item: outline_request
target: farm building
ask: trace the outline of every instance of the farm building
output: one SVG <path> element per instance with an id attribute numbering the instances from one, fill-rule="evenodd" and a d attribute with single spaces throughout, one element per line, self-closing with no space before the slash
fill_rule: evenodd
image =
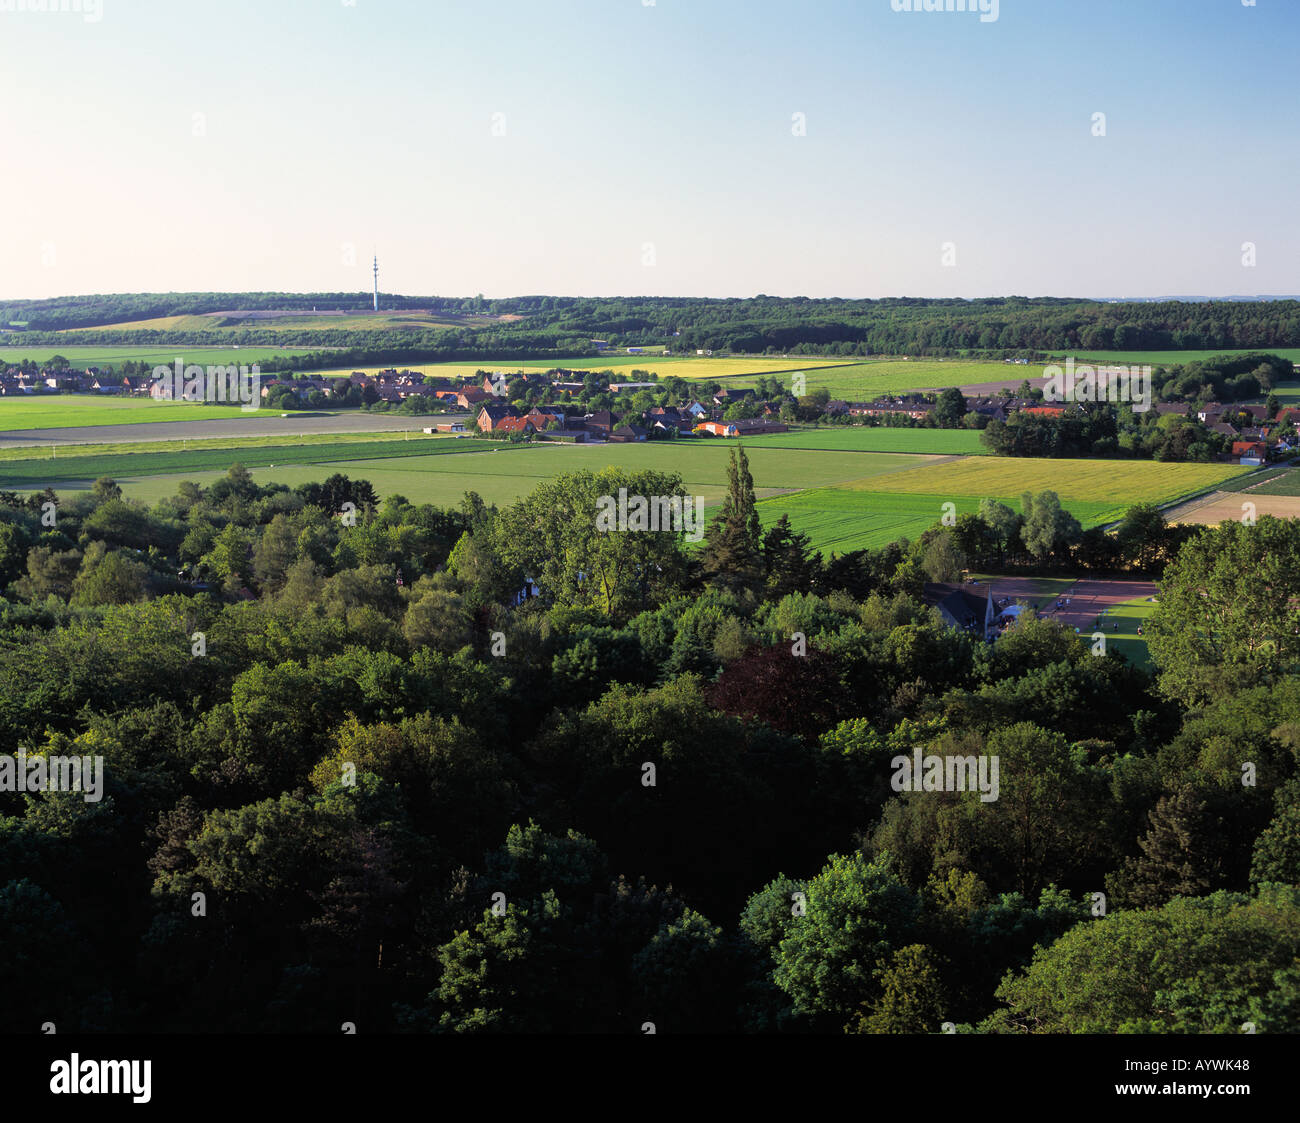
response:
<path id="1" fill-rule="evenodd" d="M 718 437 L 727 437 L 732 438 L 772 433 L 786 432 L 788 427 L 783 424 L 773 422 L 760 418 L 753 418 L 727 422 L 715 421 L 705 422 L 695 427 L 696 431 L 703 431 Z"/>
<path id="2" fill-rule="evenodd" d="M 949 627 L 986 636 L 993 629 L 997 615 L 993 604 L 992 589 L 989 585 L 983 597 L 963 586 L 943 583 L 929 583 L 924 586 L 922 600 L 927 604 L 937 609 L 941 617 Z"/>

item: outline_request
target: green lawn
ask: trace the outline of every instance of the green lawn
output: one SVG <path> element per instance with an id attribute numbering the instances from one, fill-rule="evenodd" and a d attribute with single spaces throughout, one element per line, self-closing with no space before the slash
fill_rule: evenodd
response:
<path id="1" fill-rule="evenodd" d="M 1137 667 L 1152 671 L 1153 666 L 1149 652 L 1146 637 L 1137 635 L 1137 628 L 1144 625 L 1156 608 L 1156 604 L 1142 598 L 1114 606 L 1102 614 L 1102 630 L 1108 650 L 1116 651 Z M 1116 622 L 1120 625 L 1117 631 L 1111 631 L 1111 624 Z"/>
<path id="2" fill-rule="evenodd" d="M 278 417 L 280 412 L 272 410 L 244 410 L 238 405 L 156 401 L 152 399 L 89 395 L 52 395 L 25 396 L 0 398 L 0 433 L 21 430 L 176 421 L 193 421 L 237 418 Z"/>

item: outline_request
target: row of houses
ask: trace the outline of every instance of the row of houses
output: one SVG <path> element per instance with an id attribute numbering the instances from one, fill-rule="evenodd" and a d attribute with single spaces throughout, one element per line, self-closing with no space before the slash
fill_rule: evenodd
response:
<path id="1" fill-rule="evenodd" d="M 0 371 L 0 395 L 9 395 L 60 392 L 114 394 L 146 392 L 150 380 L 142 378 L 129 378 L 101 371 L 94 366 L 81 371 L 61 371 L 43 370 L 37 374 L 21 374 L 16 371 Z"/>
<path id="2" fill-rule="evenodd" d="M 620 415 L 604 410 L 578 415 L 553 407 L 534 407 L 524 413 L 507 403 L 497 402 L 481 405 L 475 419 L 480 431 L 505 435 L 545 433 L 548 438 L 584 442 L 595 440 L 619 443 L 643 441 L 650 437 L 696 434 L 720 437 L 738 437 L 786 431 L 786 426 L 766 417 L 726 421 L 714 418 L 702 403 L 694 401 L 679 407 L 657 407 L 638 415 L 627 413 Z"/>

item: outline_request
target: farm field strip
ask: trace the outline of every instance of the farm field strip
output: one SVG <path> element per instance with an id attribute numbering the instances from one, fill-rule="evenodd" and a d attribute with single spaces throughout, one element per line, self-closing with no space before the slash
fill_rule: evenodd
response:
<path id="1" fill-rule="evenodd" d="M 746 439 L 747 449 L 772 447 L 867 452 L 894 452 L 929 455 L 986 455 L 987 451 L 980 440 L 980 432 L 973 430 L 957 430 L 860 426 L 844 426 L 800 430 L 778 434 L 769 434 Z"/>
<path id="2" fill-rule="evenodd" d="M 942 519 L 946 503 L 953 503 L 957 514 L 977 514 L 983 495 L 929 494 L 910 491 L 860 490 L 850 487 L 832 486 L 759 501 L 760 518 L 766 528 L 787 514 L 795 530 L 809 535 L 813 548 L 842 552 L 864 548 L 877 548 L 903 537 L 914 540 Z M 1066 505 L 1085 529 L 1118 520 L 1130 504 L 1123 502 L 1074 501 Z M 1020 511 L 1019 496 L 996 495 L 990 497 Z"/>
<path id="3" fill-rule="evenodd" d="M 309 441 L 302 436 L 295 438 L 284 434 L 248 437 L 201 437 L 177 439 L 68 444 L 49 446 L 0 446 L 0 464 L 11 461 L 51 463 L 69 457 L 137 455 L 143 453 L 205 451 L 223 448 L 237 457 L 242 450 L 270 447 L 314 447 L 372 443 L 396 440 L 392 431 L 363 431 L 314 435 Z M 426 435 L 413 433 L 408 440 L 428 440 L 455 441 L 455 437 Z"/>
<path id="4" fill-rule="evenodd" d="M 169 421 L 256 419 L 279 416 L 279 411 L 262 409 L 245 411 L 239 405 L 222 405 L 192 402 L 157 401 L 146 398 L 95 397 L 84 395 L 59 395 L 46 397 L 0 398 L 0 432 L 37 429 L 73 428 L 91 425 L 122 425 Z"/>
<path id="5" fill-rule="evenodd" d="M 1261 495 L 1266 496 L 1300 496 L 1300 468 L 1291 468 L 1255 486 L 1245 489 L 1245 493 L 1249 496 Z"/>
<path id="6" fill-rule="evenodd" d="M 295 463 L 310 464 L 348 463 L 355 460 L 372 463 L 390 458 L 417 458 L 421 460 L 453 454 L 474 454 L 469 442 L 423 437 L 411 439 L 338 443 L 327 441 L 306 444 L 262 445 L 251 448 L 220 447 L 123 454 L 81 455 L 0 462 L 0 488 L 40 490 L 47 486 L 75 488 L 80 482 L 107 476 L 117 479 L 145 476 L 174 476 L 178 482 L 188 473 L 219 469 L 225 471 L 236 461 L 249 468 Z"/>
<path id="7" fill-rule="evenodd" d="M 557 368 L 578 371 L 615 371 L 631 382 L 631 370 L 642 370 L 658 374 L 661 379 L 673 376 L 689 379 L 719 380 L 740 376 L 805 371 L 845 364 L 851 360 L 812 358 L 803 361 L 780 358 L 712 358 L 688 356 L 631 355 L 617 354 L 598 358 L 503 360 L 484 359 L 479 361 L 442 363 L 426 362 L 389 364 L 397 369 L 454 380 L 473 380 L 479 372 L 545 371 Z M 345 368 L 323 368 L 300 373 L 341 378 L 356 369 L 372 375 L 384 368 L 364 364 Z"/>
<path id="8" fill-rule="evenodd" d="M 1282 519 L 1300 518 L 1300 494 L 1262 494 L 1255 492 L 1216 492 L 1201 501 L 1183 505 L 1165 514 L 1170 522 L 1215 526 L 1222 522 L 1239 520 L 1252 509 L 1256 518 L 1270 516 Z"/>
<path id="9" fill-rule="evenodd" d="M 938 360 L 872 360 L 817 368 L 810 366 L 790 368 L 805 371 L 807 391 L 825 387 L 833 399 L 868 400 L 887 394 L 1011 382 L 1016 385 L 1024 379 L 1042 379 L 1042 364 L 1018 365 L 993 361 Z M 738 386 L 751 385 L 755 379 L 737 376 L 728 383 Z"/>
<path id="10" fill-rule="evenodd" d="M 470 471 L 482 476 L 526 476 L 538 480 L 585 469 L 595 471 L 614 465 L 631 471 L 648 470 L 680 474 L 685 485 L 724 485 L 730 450 L 720 441 L 685 447 L 675 442 L 598 446 L 533 446 L 510 458 L 498 457 L 491 449 L 473 452 L 469 461 L 415 456 L 394 460 L 384 465 L 389 472 L 406 474 L 455 473 Z M 755 488 L 803 490 L 857 479 L 881 477 L 928 463 L 928 458 L 895 454 L 746 448 Z M 365 467 L 364 461 L 354 464 L 358 472 Z"/>
<path id="11" fill-rule="evenodd" d="M 344 449 L 330 444 L 265 447 L 254 450 L 206 450 L 200 457 L 189 450 L 128 458 L 136 463 L 128 468 L 121 456 L 88 458 L 79 466 L 63 459 L 0 463 L 0 486 L 39 491 L 48 485 L 74 490 L 87 488 L 98 476 L 119 474 L 129 495 L 172 495 L 181 480 L 214 481 L 236 460 L 246 465 L 261 482 L 283 482 L 291 485 L 340 471 L 354 477 L 369 479 L 381 495 L 396 491 L 416 501 L 457 504 L 465 491 L 473 489 L 492 501 L 508 501 L 528 493 L 539 482 L 567 472 L 621 466 L 633 471 L 647 469 L 680 474 L 689 490 L 711 501 L 724 491 L 730 445 L 720 441 L 691 445 L 670 443 L 594 446 L 506 446 L 426 437 L 420 453 L 412 454 L 410 441 L 384 442 L 389 455 L 374 456 L 375 444 L 358 443 Z M 880 453 L 750 448 L 748 452 L 757 495 L 767 496 L 899 472 L 932 462 L 932 457 Z"/>
<path id="12" fill-rule="evenodd" d="M 1224 350 L 1169 351 L 1062 351 L 1060 357 L 1074 356 L 1076 362 L 1083 361 L 1094 363 L 1143 364 L 1172 366 L 1207 360 L 1215 357 L 1261 353 L 1271 353 L 1300 364 L 1300 348 L 1283 348 L 1260 347 L 1246 349 Z"/>
<path id="13" fill-rule="evenodd" d="M 0 341 L 0 361 L 14 364 L 26 359 L 42 364 L 57 355 L 63 356 L 77 367 L 113 365 L 116 369 L 126 361 L 145 362 L 155 365 L 171 365 L 177 357 L 203 364 L 237 364 L 250 365 L 275 357 L 288 357 L 332 349 L 327 346 L 269 346 L 263 345 L 237 346 L 216 342 L 212 345 L 183 344 L 165 345 L 154 344 L 134 346 L 90 345 L 70 343 L 66 345 L 25 345 L 19 337 L 9 337 L 7 341 Z"/>
<path id="14" fill-rule="evenodd" d="M 869 490 L 899 491 L 958 496 L 993 496 L 1053 490 L 1063 501 L 1105 501 L 1126 507 L 1141 503 L 1169 504 L 1211 489 L 1247 470 L 1234 465 L 1105 460 L 1038 459 L 982 456 L 923 467 L 885 481 L 849 485 Z"/>

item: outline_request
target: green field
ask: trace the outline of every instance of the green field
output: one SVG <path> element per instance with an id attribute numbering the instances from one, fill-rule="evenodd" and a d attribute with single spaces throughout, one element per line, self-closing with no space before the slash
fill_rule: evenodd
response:
<path id="1" fill-rule="evenodd" d="M 919 359 L 915 360 L 875 360 L 864 362 L 851 362 L 832 367 L 817 367 L 811 364 L 786 369 L 805 371 L 807 391 L 825 387 L 832 398 L 851 401 L 872 399 L 880 395 L 919 390 L 934 390 L 996 382 L 1010 383 L 1013 389 L 1023 379 L 1043 378 L 1042 365 L 1018 365 L 989 361 Z M 737 386 L 752 385 L 754 379 L 737 375 L 726 384 Z"/>
<path id="2" fill-rule="evenodd" d="M 760 441 L 763 448 L 774 447 L 873 452 L 895 452 L 934 455 L 982 455 L 987 451 L 981 443 L 979 430 L 914 429 L 865 426 L 830 426 L 748 438 L 747 447 L 752 448 Z"/>
<path id="3" fill-rule="evenodd" d="M 1121 511 L 1137 503 L 1168 504 L 1216 488 L 1219 484 L 1250 470 L 1231 465 L 1122 460 L 1031 459 L 989 456 L 932 464 L 880 484 L 873 482 L 850 485 L 855 488 L 949 496 L 1019 496 L 1026 491 L 1054 490 L 1062 500 L 1095 502 Z"/>
<path id="4" fill-rule="evenodd" d="M 950 501 L 959 513 L 975 513 L 983 497 L 994 497 L 1018 510 L 1023 492 L 1053 489 L 1085 528 L 1115 522 L 1135 503 L 1169 504 L 1218 487 L 1249 471 L 1235 466 L 1110 460 L 1041 460 L 960 455 L 980 436 L 974 431 L 847 427 L 804 430 L 754 438 L 745 443 L 765 526 L 786 513 L 817 549 L 842 552 L 917 536 L 940 519 Z M 26 456 L 14 449 L 0 459 L 0 487 L 18 490 L 84 490 L 102 475 L 118 479 L 129 496 L 153 502 L 174 494 L 182 479 L 209 485 L 239 460 L 262 482 L 294 486 L 338 472 L 369 480 L 381 495 L 397 493 L 414 502 L 453 507 L 472 489 L 492 503 L 505 504 L 528 494 L 538 483 L 566 472 L 610 466 L 680 473 L 686 488 L 712 505 L 723 496 L 732 441 L 651 442 L 629 445 L 502 445 L 440 437 L 334 437 L 168 442 L 138 448 L 108 445 L 55 457 L 46 450 Z M 205 407 L 145 403 L 145 409 L 197 410 Z M 91 402 L 97 409 L 131 403 Z"/>
<path id="5" fill-rule="evenodd" d="M 50 465 L 53 460 L 61 463 L 70 456 L 83 457 L 107 455 L 134 456 L 144 453 L 194 451 L 220 449 L 227 450 L 233 459 L 238 459 L 243 450 L 269 447 L 309 446 L 318 450 L 322 445 L 385 442 L 408 438 L 398 436 L 404 430 L 388 431 L 377 430 L 292 436 L 284 434 L 248 437 L 190 438 L 143 441 L 127 441 L 39 446 L 22 445 L 11 447 L 0 446 L 0 464 L 12 461 L 28 461 Z M 416 432 L 410 432 L 409 440 L 426 440 L 435 438 Z M 453 441 L 461 438 L 438 434 L 436 440 Z"/>
<path id="6" fill-rule="evenodd" d="M 1300 468 L 1292 468 L 1282 470 L 1275 474 L 1270 473 L 1268 478 L 1258 486 L 1249 489 L 1250 494 L 1282 496 L 1300 496 Z"/>
<path id="7" fill-rule="evenodd" d="M 1300 364 L 1300 348 L 1277 348 L 1262 347 L 1258 348 L 1232 350 L 1160 351 L 1104 351 L 1064 352 L 1061 357 L 1071 355 L 1078 361 L 1085 361 L 1090 363 L 1143 364 L 1171 366 L 1206 360 L 1217 356 L 1246 354 L 1260 352 L 1274 354 Z"/>
<path id="8" fill-rule="evenodd" d="M 813 546 L 825 552 L 845 553 L 852 550 L 881 547 L 901 538 L 915 540 L 944 516 L 946 503 L 953 503 L 957 515 L 977 513 L 983 495 L 928 494 L 908 491 L 864 490 L 848 487 L 824 487 L 759 501 L 758 510 L 765 529 L 787 514 L 795 531 L 809 535 Z M 1121 516 L 1127 504 L 1074 500 L 1064 504 L 1086 529 L 1109 522 Z M 1018 495 L 991 496 L 1018 511 L 1021 506 Z"/>
<path id="9" fill-rule="evenodd" d="M 0 433 L 19 430 L 179 421 L 196 421 L 238 418 L 279 417 L 275 410 L 244 410 L 237 405 L 158 401 L 148 398 L 87 395 L 35 395 L 30 397 L 6 397 L 0 400 Z"/>
<path id="10" fill-rule="evenodd" d="M 178 356 L 188 362 L 226 365 L 232 363 L 250 365 L 274 357 L 284 357 L 330 349 L 325 347 L 279 346 L 275 347 L 259 346 L 240 347 L 236 346 L 159 345 L 137 346 L 25 345 L 20 336 L 1 336 L 0 341 L 0 360 L 11 365 L 27 359 L 42 364 L 58 354 L 67 358 L 75 368 L 112 366 L 118 367 L 125 361 L 146 362 L 157 365 L 172 365 Z"/>
<path id="11" fill-rule="evenodd" d="M 942 518 L 945 503 L 953 503 L 957 514 L 976 513 L 983 497 L 994 498 L 1019 511 L 1023 492 L 1053 490 L 1085 529 L 1119 520 L 1130 506 L 1139 503 L 1167 504 L 1211 489 L 1243 470 L 1230 465 L 1170 464 L 1141 461 L 1038 460 L 989 457 L 925 463 L 909 471 L 847 482 L 762 500 L 758 506 L 764 526 L 769 526 L 785 514 L 796 530 L 809 535 L 814 546 L 843 553 L 855 549 L 880 547 L 903 536 L 914 539 Z"/>
<path id="12" fill-rule="evenodd" d="M 72 472 L 65 461 L 6 461 L 0 464 L 0 478 L 16 489 L 39 490 L 49 485 L 68 490 L 83 490 L 100 475 L 119 477 L 127 494 L 151 502 L 174 494 L 181 480 L 211 483 L 236 459 L 250 467 L 259 483 L 277 482 L 292 486 L 341 471 L 353 477 L 369 479 L 381 495 L 398 492 L 414 502 L 455 507 L 467 490 L 477 491 L 490 502 L 505 503 L 524 496 L 540 482 L 566 472 L 617 465 L 633 470 L 646 469 L 680 473 L 688 490 L 711 503 L 723 495 L 731 442 L 660 442 L 632 445 L 585 446 L 541 445 L 519 447 L 429 438 L 439 455 L 412 455 L 395 440 L 389 456 L 374 456 L 366 445 L 344 448 L 324 442 L 316 446 L 292 446 L 283 453 L 277 449 L 169 452 L 145 456 L 102 456 Z M 826 450 L 766 448 L 747 445 L 757 495 L 765 496 L 888 475 L 932 462 L 928 458 L 898 454 Z"/>
<path id="13" fill-rule="evenodd" d="M 249 468 L 268 468 L 294 464 L 342 464 L 356 459 L 371 464 L 390 458 L 410 458 L 414 460 L 482 450 L 482 443 L 421 435 L 402 439 L 355 441 L 338 441 L 326 436 L 309 443 L 262 444 L 231 447 L 220 442 L 193 442 L 188 450 L 81 453 L 61 456 L 0 461 L 0 488 L 19 490 L 41 490 L 48 486 L 61 490 L 85 490 L 97 479 L 106 476 L 122 482 L 135 477 L 169 478 L 175 483 L 196 473 L 225 472 L 236 461 Z M 522 446 L 496 446 L 513 452 Z"/>

